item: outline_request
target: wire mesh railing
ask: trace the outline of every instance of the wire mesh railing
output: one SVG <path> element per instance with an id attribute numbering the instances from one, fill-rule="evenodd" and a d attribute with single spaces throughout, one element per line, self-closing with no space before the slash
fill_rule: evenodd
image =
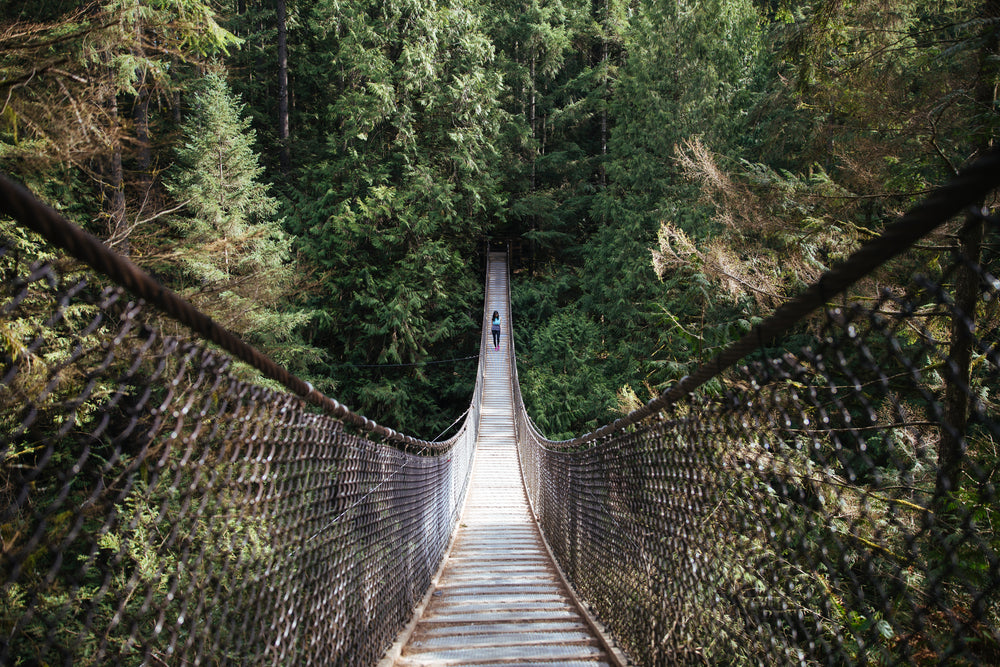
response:
<path id="1" fill-rule="evenodd" d="M 647 665 L 676 664 L 1000 664 L 1000 357 L 1000 283 L 997 279 L 1000 223 L 981 203 L 1000 182 L 1000 161 L 995 153 L 975 165 L 743 339 L 639 411 L 593 433 L 565 442 L 546 441 L 526 416 L 513 367 L 516 421 L 522 469 L 531 502 L 547 540 L 569 581 L 635 661 Z M 954 254 L 907 248 L 930 232 L 957 239 Z M 912 274 L 908 286 L 887 278 Z"/>
<path id="2" fill-rule="evenodd" d="M 109 254 L 97 243 L 15 188 L 4 193 L 3 209 L 96 264 L 112 262 L 121 282 L 136 287 L 132 295 L 27 234 L 0 242 L 0 664 L 375 664 L 426 591 L 446 549 L 464 496 L 476 439 L 483 365 L 480 361 L 475 393 L 462 430 L 445 443 L 424 442 L 375 425 L 298 381 L 284 383 L 301 396 L 256 386 L 240 379 L 229 356 L 208 345 L 162 333 L 162 313 L 134 296 L 160 299 L 162 290 L 132 265 Z M 225 343 L 226 331 L 208 337 Z M 239 355 L 254 364 L 254 350 Z"/>

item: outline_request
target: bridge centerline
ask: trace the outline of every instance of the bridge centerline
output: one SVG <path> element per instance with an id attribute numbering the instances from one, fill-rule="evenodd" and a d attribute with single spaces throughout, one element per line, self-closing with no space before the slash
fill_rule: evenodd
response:
<path id="1" fill-rule="evenodd" d="M 531 512 L 521 478 L 516 448 L 510 366 L 510 305 L 508 300 L 506 256 L 501 253 L 490 253 L 484 314 L 484 379 L 477 448 L 466 501 L 453 544 L 427 606 L 405 637 L 393 664 L 402 667 L 454 664 L 494 664 L 497 660 L 583 661 L 595 665 L 610 665 L 599 642 L 576 607 L 551 560 Z M 494 350 L 489 330 L 493 310 L 501 314 L 501 349 Z"/>

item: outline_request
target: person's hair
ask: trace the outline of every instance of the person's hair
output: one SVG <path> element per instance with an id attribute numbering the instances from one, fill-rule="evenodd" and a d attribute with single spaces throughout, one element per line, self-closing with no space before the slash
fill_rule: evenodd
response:
<path id="1" fill-rule="evenodd" d="M 493 314 L 493 319 L 497 319 L 499 318 L 499 314 L 498 311 L 495 310 Z"/>

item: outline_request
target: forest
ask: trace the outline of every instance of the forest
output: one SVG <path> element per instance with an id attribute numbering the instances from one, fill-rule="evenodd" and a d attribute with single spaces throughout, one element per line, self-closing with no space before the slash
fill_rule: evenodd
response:
<path id="1" fill-rule="evenodd" d="M 532 417 L 546 436 L 559 439 L 586 431 L 649 400 L 819 276 L 987 147 L 996 135 L 1000 1 L 984 0 L 241 0 L 1 0 L 0 21 L 0 169 L 301 377 L 379 423 L 428 439 L 442 436 L 469 403 L 479 342 L 484 252 L 489 243 L 510 243 L 516 268 L 512 295 L 522 391 Z M 1 219 L 0 230 L 25 255 L 42 253 L 38 240 Z M 953 233 L 928 242 L 945 250 L 959 242 Z M 889 267 L 878 280 L 891 282 L 905 267 Z"/>

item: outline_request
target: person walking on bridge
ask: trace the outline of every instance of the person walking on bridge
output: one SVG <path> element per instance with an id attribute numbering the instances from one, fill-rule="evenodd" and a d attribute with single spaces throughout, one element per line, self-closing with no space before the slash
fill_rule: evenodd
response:
<path id="1" fill-rule="evenodd" d="M 500 316 L 498 311 L 494 311 L 492 318 L 492 334 L 495 350 L 499 350 L 500 330 Z"/>

